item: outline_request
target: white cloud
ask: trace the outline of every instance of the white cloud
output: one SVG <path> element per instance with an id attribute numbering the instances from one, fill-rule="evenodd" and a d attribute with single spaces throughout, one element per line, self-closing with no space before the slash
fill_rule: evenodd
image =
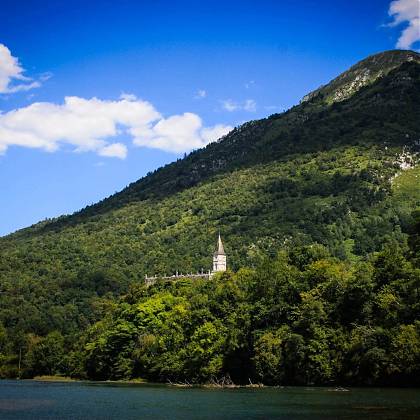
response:
<path id="1" fill-rule="evenodd" d="M 408 49 L 412 48 L 413 44 L 420 41 L 420 0 L 395 0 L 390 3 L 388 14 L 394 19 L 388 26 L 397 26 L 403 23 L 407 23 L 408 24 L 401 34 L 395 47 L 403 49 Z"/>
<path id="2" fill-rule="evenodd" d="M 202 89 L 200 89 L 195 93 L 197 94 L 193 97 L 196 99 L 202 99 L 206 97 L 207 97 L 207 93 L 206 90 Z"/>
<path id="3" fill-rule="evenodd" d="M 219 125 L 212 127 L 204 127 L 200 117 L 192 113 L 186 113 L 165 118 L 148 102 L 136 98 L 132 95 L 124 94 L 119 100 L 113 101 L 94 98 L 66 97 L 63 104 L 40 102 L 5 113 L 0 113 L 0 153 L 4 153 L 9 146 L 17 146 L 43 149 L 50 152 L 54 152 L 64 145 L 70 145 L 76 152 L 92 151 L 101 156 L 124 159 L 127 155 L 127 148 L 123 143 L 113 140 L 120 135 L 129 135 L 135 145 L 150 147 L 172 152 L 182 152 L 201 147 L 223 135 L 233 128 L 229 126 Z"/>
<path id="4" fill-rule="evenodd" d="M 244 85 L 246 89 L 250 89 L 254 84 L 255 86 L 255 81 L 253 80 L 249 80 L 251 81 L 246 82 Z"/>
<path id="5" fill-rule="evenodd" d="M 206 144 L 210 143 L 219 139 L 225 135 L 230 131 L 234 128 L 233 127 L 220 124 L 218 124 L 212 127 L 207 127 L 202 129 L 200 134 L 204 144 Z"/>
<path id="6" fill-rule="evenodd" d="M 103 147 L 99 149 L 98 153 L 100 156 L 109 157 L 116 157 L 121 159 L 125 159 L 127 155 L 127 148 L 124 144 L 120 143 L 114 143 Z"/>
<path id="7" fill-rule="evenodd" d="M 162 119 L 152 127 L 145 128 L 135 128 L 131 129 L 131 133 L 134 137 L 134 144 L 141 146 L 145 146 L 164 150 L 172 152 L 181 152 L 202 147 L 226 134 L 233 129 L 229 126 L 219 125 L 212 127 L 203 127 L 202 120 L 198 115 L 191 113 L 183 113 L 185 114 L 172 116 L 166 119 Z"/>
<path id="8" fill-rule="evenodd" d="M 243 102 L 236 102 L 230 99 L 225 100 L 221 101 L 223 109 L 229 112 L 240 111 L 240 110 L 250 112 L 255 112 L 257 105 L 254 99 L 248 99 Z"/>
<path id="9" fill-rule="evenodd" d="M 128 93 L 124 93 L 124 92 L 120 95 L 120 99 L 130 101 L 136 101 L 137 99 L 136 95 Z"/>
<path id="10" fill-rule="evenodd" d="M 10 50 L 3 44 L 0 44 L 0 94 L 5 93 L 12 93 L 29 90 L 40 87 L 43 81 L 47 80 L 51 75 L 48 73 L 41 75 L 40 80 L 34 80 L 28 77 L 24 76 L 24 70 L 21 66 L 18 59 L 12 55 Z"/>
<path id="11" fill-rule="evenodd" d="M 232 101 L 233 100 L 227 99 L 229 100 L 220 101 L 222 102 L 222 106 L 226 111 L 231 112 L 238 110 L 240 106 L 239 105 L 239 104 Z"/>

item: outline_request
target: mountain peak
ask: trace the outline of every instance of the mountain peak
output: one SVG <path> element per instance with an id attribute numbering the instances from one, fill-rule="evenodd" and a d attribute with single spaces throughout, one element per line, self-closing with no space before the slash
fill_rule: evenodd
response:
<path id="1" fill-rule="evenodd" d="M 389 50 L 369 56 L 354 65 L 327 84 L 306 95 L 301 102 L 306 102 L 314 99 L 317 97 L 329 104 L 342 101 L 350 97 L 362 87 L 372 83 L 379 78 L 389 73 L 390 71 L 406 62 L 414 61 L 420 63 L 420 54 L 416 52 L 408 50 Z"/>

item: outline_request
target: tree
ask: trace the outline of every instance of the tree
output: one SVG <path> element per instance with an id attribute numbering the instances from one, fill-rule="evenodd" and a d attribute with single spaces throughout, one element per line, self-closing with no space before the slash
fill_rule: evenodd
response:
<path id="1" fill-rule="evenodd" d="M 45 337 L 34 337 L 25 358 L 25 365 L 27 370 L 33 375 L 52 375 L 61 373 L 65 370 L 64 361 L 64 337 L 57 331 L 53 331 Z"/>

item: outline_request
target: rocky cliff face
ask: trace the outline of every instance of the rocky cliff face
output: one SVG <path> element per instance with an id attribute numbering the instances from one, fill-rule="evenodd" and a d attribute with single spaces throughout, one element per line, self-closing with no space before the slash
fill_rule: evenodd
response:
<path id="1" fill-rule="evenodd" d="M 408 51 L 397 50 L 383 52 L 370 56 L 356 64 L 333 80 L 327 86 L 322 86 L 304 97 L 301 102 L 302 103 L 312 100 L 320 100 L 329 103 L 339 102 L 347 99 L 361 88 L 372 83 L 379 78 L 387 74 L 393 69 L 405 62 L 409 62 L 414 61 L 420 64 L 420 54 L 413 51 Z"/>

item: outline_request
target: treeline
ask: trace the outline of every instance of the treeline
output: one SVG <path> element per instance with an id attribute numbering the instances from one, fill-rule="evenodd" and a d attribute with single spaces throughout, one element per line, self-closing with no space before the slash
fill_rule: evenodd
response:
<path id="1" fill-rule="evenodd" d="M 380 252 L 362 261 L 350 263 L 331 257 L 326 248 L 318 244 L 280 251 L 275 259 L 261 258 L 256 267 L 220 274 L 209 281 L 185 280 L 174 282 L 160 282 L 149 288 L 137 283 L 118 301 L 109 300 L 104 317 L 78 335 L 63 336 L 59 331 L 53 331 L 43 337 L 28 334 L 22 344 L 19 369 L 19 355 L 8 352 L 6 330 L 0 327 L 0 371 L 3 376 L 63 375 L 98 380 L 144 378 L 152 381 L 197 383 L 220 382 L 230 379 L 237 383 L 259 382 L 270 385 L 285 384 L 420 385 L 420 213 L 416 212 L 416 222 L 407 245 L 390 243 Z"/>

